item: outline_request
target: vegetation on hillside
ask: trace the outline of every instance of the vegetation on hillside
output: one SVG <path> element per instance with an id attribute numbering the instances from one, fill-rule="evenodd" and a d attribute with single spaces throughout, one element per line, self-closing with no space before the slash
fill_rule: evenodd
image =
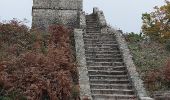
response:
<path id="1" fill-rule="evenodd" d="M 156 6 L 155 8 L 154 6 L 154 11 L 150 13 L 144 13 L 142 16 L 143 23 L 142 30 L 145 35 L 150 37 L 151 40 L 153 40 L 161 42 L 166 42 L 170 37 L 170 2 L 167 0 L 165 0 L 166 4 L 160 7 Z"/>
<path id="2" fill-rule="evenodd" d="M 141 77 L 144 81 L 146 89 L 148 90 L 151 95 L 156 91 L 163 91 L 170 90 L 170 2 L 166 0 L 166 4 L 160 7 L 154 7 L 154 11 L 150 13 L 144 13 L 142 16 L 143 23 L 142 28 L 142 32 L 141 34 L 137 34 L 133 33 L 125 34 L 125 38 L 128 43 L 129 48 L 133 56 L 134 63 L 136 64 L 138 72 L 139 72 Z"/>
<path id="3" fill-rule="evenodd" d="M 133 56 L 133 60 L 141 77 L 144 82 L 146 88 L 150 94 L 151 95 L 156 91 L 165 91 L 170 90 L 170 52 L 167 48 L 167 44 L 165 43 L 160 43 L 157 41 L 152 41 L 146 37 L 147 36 L 140 34 L 130 33 L 128 34 L 124 34 L 126 40 L 128 44 L 128 46 Z"/>
<path id="4" fill-rule="evenodd" d="M 7 23 L 0 23 L 0 100 L 68 100 L 73 97 L 74 99 L 78 98 L 78 80 L 76 64 L 71 50 L 70 39 L 70 31 L 64 27 L 59 25 L 51 25 L 49 28 L 49 33 L 36 30 L 32 29 L 31 30 L 21 22 L 13 20 Z"/>

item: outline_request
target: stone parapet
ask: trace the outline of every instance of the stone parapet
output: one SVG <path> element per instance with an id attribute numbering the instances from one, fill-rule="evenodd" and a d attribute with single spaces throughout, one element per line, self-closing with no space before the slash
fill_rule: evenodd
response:
<path id="1" fill-rule="evenodd" d="M 86 17 L 85 12 L 81 11 L 80 11 L 78 16 L 78 20 L 79 24 L 78 22 L 79 26 L 77 26 L 81 29 L 85 29 L 86 27 Z"/>
<path id="2" fill-rule="evenodd" d="M 86 64 L 85 50 L 84 46 L 83 35 L 83 29 L 74 29 L 74 37 L 75 41 L 76 55 L 77 62 L 79 67 L 78 66 L 79 78 L 80 92 L 80 96 L 81 100 L 83 100 L 83 98 L 87 98 L 88 96 L 88 99 L 92 100 L 90 88 L 88 73 L 88 70 Z"/>
<path id="3" fill-rule="evenodd" d="M 152 98 L 148 97 L 147 93 L 146 92 L 144 87 L 143 82 L 140 78 L 138 72 L 136 71 L 136 67 L 133 62 L 132 57 L 129 50 L 125 40 L 121 33 L 113 29 L 110 29 L 110 32 L 114 34 L 115 34 L 117 41 L 119 45 L 121 52 L 122 50 L 123 59 L 128 71 L 129 76 L 133 85 L 137 95 L 139 99 L 140 100 L 153 100 Z"/>
<path id="4" fill-rule="evenodd" d="M 96 6 L 94 9 L 93 7 L 93 15 L 94 13 L 97 17 L 97 19 L 101 28 L 104 27 L 108 26 L 107 25 L 105 17 L 103 11 L 99 10 Z"/>

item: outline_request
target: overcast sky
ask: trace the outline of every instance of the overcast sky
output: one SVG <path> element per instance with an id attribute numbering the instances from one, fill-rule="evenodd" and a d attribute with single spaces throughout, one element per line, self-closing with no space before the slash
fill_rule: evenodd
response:
<path id="1" fill-rule="evenodd" d="M 153 7 L 157 5 L 158 6 L 160 6 L 164 4 L 164 0 L 84 0 L 84 11 L 86 11 L 86 13 L 91 13 L 93 7 L 99 7 L 101 11 L 102 10 L 103 10 L 108 23 L 115 27 L 122 29 L 125 32 L 140 32 L 141 28 L 142 21 L 141 18 L 142 13 L 149 12 L 153 11 Z M 29 20 L 28 26 L 29 25 L 31 25 L 31 14 L 32 0 L 0 0 L 0 20 L 9 20 L 13 18 L 16 18 L 21 20 L 25 18 Z"/>

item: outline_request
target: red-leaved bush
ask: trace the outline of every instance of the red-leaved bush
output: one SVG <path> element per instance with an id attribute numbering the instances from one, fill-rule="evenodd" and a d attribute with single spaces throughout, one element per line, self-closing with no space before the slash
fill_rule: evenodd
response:
<path id="1" fill-rule="evenodd" d="M 168 60 L 164 67 L 161 68 L 148 71 L 148 72 L 145 77 L 145 80 L 144 78 L 147 88 L 152 92 L 153 92 L 163 88 L 165 88 L 169 89 L 170 87 L 170 60 Z"/>
<path id="2" fill-rule="evenodd" d="M 12 59 L 1 59 L 0 62 L 0 85 L 3 85 L 5 91 L 2 95 L 7 96 L 12 91 L 17 91 L 18 94 L 22 94 L 24 96 L 29 100 L 69 100 L 71 97 L 72 93 L 72 88 L 76 79 L 77 81 L 77 71 L 75 61 L 73 60 L 73 56 L 70 47 L 70 35 L 68 30 L 62 26 L 54 25 L 53 25 L 49 27 L 49 37 L 44 40 L 43 39 L 40 33 L 35 35 L 31 35 L 31 37 L 34 36 L 34 40 L 32 44 L 33 48 L 25 50 L 25 52 L 21 53 L 19 53 L 16 57 L 12 57 Z M 3 35 L 7 33 L 7 38 L 8 37 L 8 33 L 11 34 L 23 32 L 24 33 L 22 29 L 21 30 L 19 25 L 19 31 L 15 30 L 16 27 L 17 29 L 19 24 L 11 23 L 8 26 L 13 28 L 10 28 L 9 33 L 4 26 L 5 25 L 0 26 L 0 30 L 6 30 L 7 31 L 3 31 Z M 20 100 L 19 97 L 21 95 L 16 95 L 14 99 L 16 100 Z M 46 53 L 42 52 L 41 48 L 46 49 Z M 15 37 L 15 34 L 10 37 Z M 5 41 L 6 37 L 3 41 L 4 43 Z M 10 50 L 13 51 L 13 49 Z M 28 32 L 27 30 L 26 33 Z"/>
<path id="3" fill-rule="evenodd" d="M 170 60 L 168 60 L 166 65 L 164 69 L 164 77 L 166 81 L 170 83 Z"/>

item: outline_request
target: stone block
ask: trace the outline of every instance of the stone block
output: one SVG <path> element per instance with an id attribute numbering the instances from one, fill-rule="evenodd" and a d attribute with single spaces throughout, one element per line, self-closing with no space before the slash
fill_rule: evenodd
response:
<path id="1" fill-rule="evenodd" d="M 154 99 L 157 100 L 170 100 L 170 91 L 158 91 L 154 93 Z"/>

